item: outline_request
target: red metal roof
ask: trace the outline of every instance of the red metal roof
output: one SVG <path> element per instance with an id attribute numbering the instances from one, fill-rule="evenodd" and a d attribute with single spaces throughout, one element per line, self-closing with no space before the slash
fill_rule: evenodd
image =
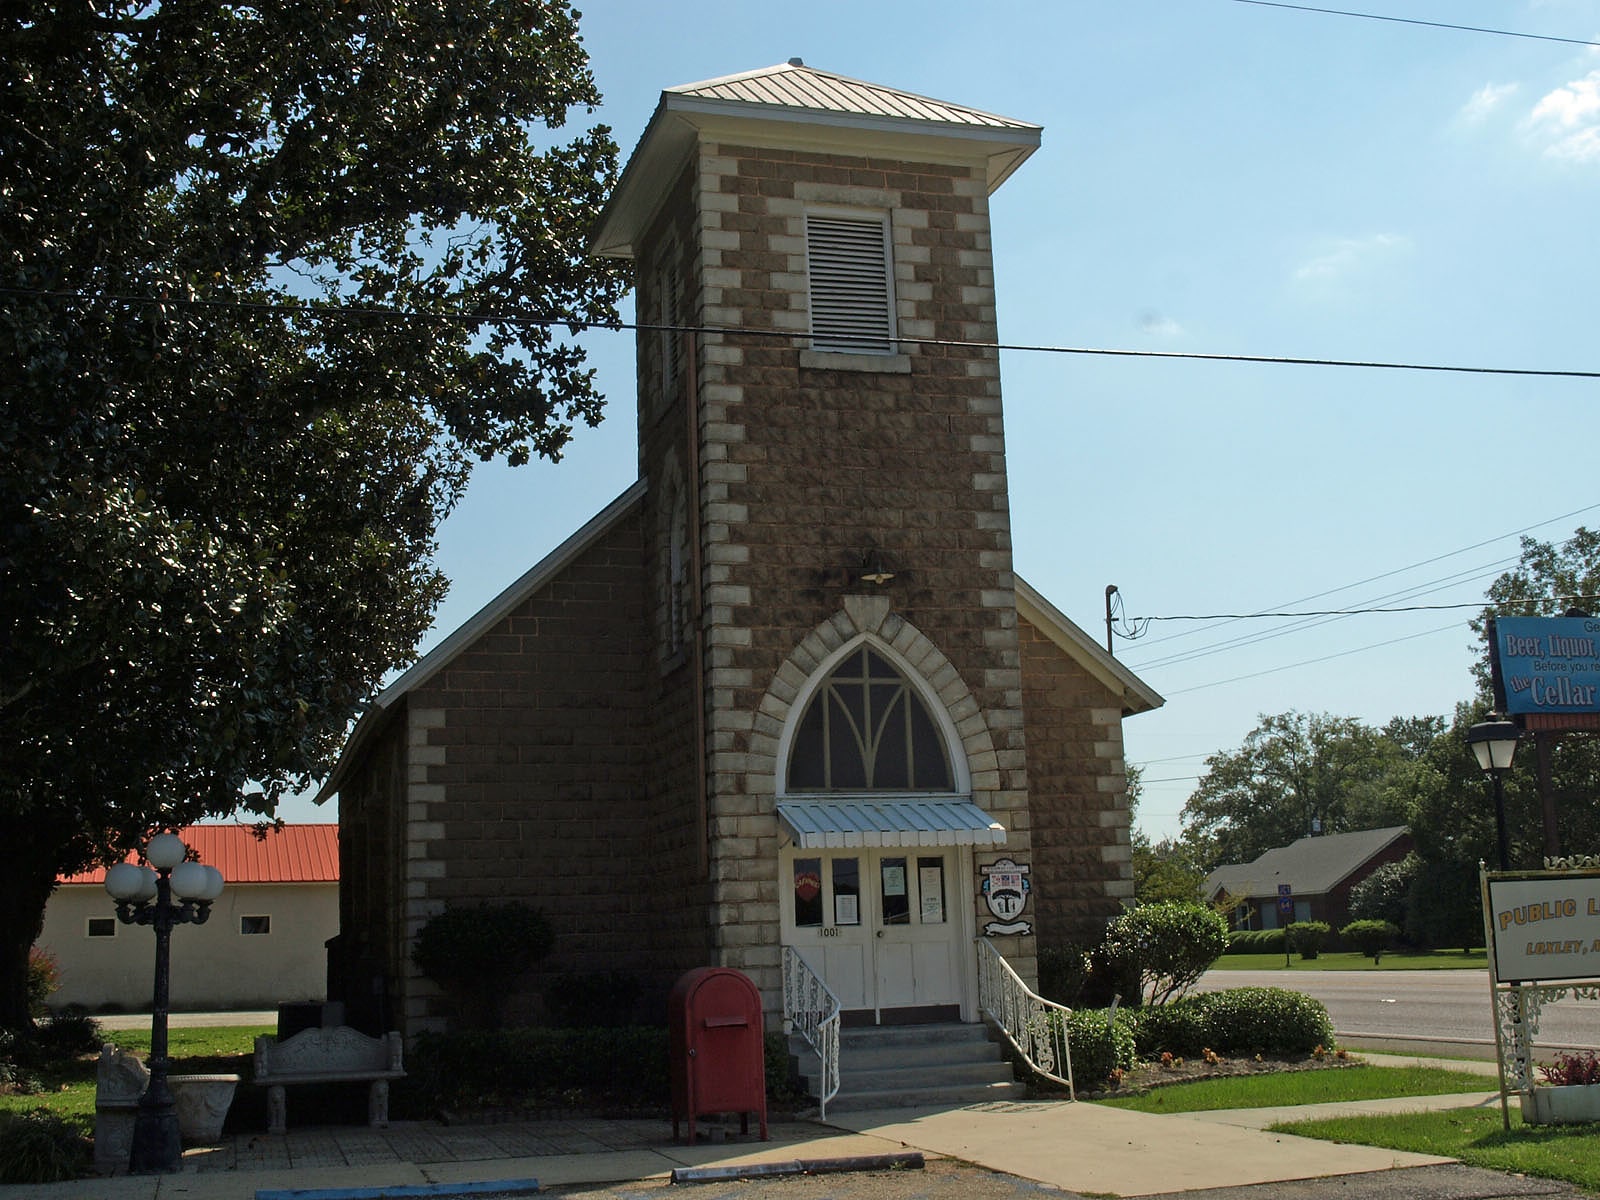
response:
<path id="1" fill-rule="evenodd" d="M 279 829 L 268 829 L 264 838 L 258 839 L 249 824 L 214 824 L 192 826 L 179 831 L 181 837 L 196 853 L 200 862 L 218 868 L 227 883 L 339 882 L 337 824 L 287 824 Z M 63 885 L 104 884 L 105 868 L 96 868 L 58 880 Z M 137 856 L 131 854 L 128 861 L 137 861 Z"/>

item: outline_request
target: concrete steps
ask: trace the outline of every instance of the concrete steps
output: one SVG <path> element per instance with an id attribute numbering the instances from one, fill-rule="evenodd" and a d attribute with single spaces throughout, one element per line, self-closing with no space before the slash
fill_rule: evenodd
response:
<path id="1" fill-rule="evenodd" d="M 847 1028 L 841 1033 L 840 1092 L 829 1104 L 829 1112 L 912 1106 L 961 1106 L 989 1101 L 1021 1099 L 1026 1088 L 1014 1080 L 1012 1067 L 982 1024 L 939 1024 Z M 802 1085 L 814 1096 L 819 1094 L 819 1065 L 815 1055 L 796 1038 L 790 1043 L 800 1065 Z"/>

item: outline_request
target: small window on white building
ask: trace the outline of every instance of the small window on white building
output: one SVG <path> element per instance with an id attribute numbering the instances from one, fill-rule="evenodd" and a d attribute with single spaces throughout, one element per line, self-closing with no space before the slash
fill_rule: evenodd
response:
<path id="1" fill-rule="evenodd" d="M 806 216 L 806 232 L 812 349 L 824 352 L 885 355 L 895 353 L 891 242 L 887 215 L 842 215 L 811 213 Z"/>
<path id="2" fill-rule="evenodd" d="M 114 937 L 116 933 L 117 919 L 110 917 L 92 917 L 87 919 L 86 936 L 92 938 Z"/>
<path id="3" fill-rule="evenodd" d="M 266 935 L 270 933 L 270 916 L 262 915 L 240 917 L 240 935 Z"/>

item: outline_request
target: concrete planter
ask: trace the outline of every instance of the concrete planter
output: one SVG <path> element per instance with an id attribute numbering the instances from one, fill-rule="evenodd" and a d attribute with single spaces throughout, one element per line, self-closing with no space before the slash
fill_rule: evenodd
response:
<path id="1" fill-rule="evenodd" d="M 1539 1086 L 1521 1094 L 1521 1112 L 1525 1123 L 1538 1125 L 1600 1122 L 1600 1085 L 1587 1084 L 1564 1086 Z"/>
<path id="2" fill-rule="evenodd" d="M 175 1075 L 168 1078 L 174 1096 L 182 1141 L 189 1145 L 211 1145 L 221 1141 L 223 1126 L 240 1078 L 238 1074 L 215 1074 L 211 1075 Z"/>

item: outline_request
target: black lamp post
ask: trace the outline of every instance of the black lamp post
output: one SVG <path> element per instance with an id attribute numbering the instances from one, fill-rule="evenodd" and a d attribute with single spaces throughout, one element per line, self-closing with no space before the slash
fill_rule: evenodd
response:
<path id="1" fill-rule="evenodd" d="M 1492 778 L 1495 807 L 1500 871 L 1509 870 L 1509 853 L 1503 794 L 1503 775 L 1511 766 L 1519 734 L 1518 726 L 1492 711 L 1485 721 L 1473 725 L 1468 732 L 1467 740 L 1481 769 Z"/>
<path id="2" fill-rule="evenodd" d="M 177 1171 L 181 1166 L 181 1144 L 175 1101 L 168 1082 L 168 1021 L 171 929 L 182 923 L 203 924 L 208 918 L 211 903 L 222 891 L 224 879 L 216 868 L 185 860 L 189 849 L 175 833 L 161 833 L 152 838 L 144 851 L 148 867 L 123 862 L 108 870 L 105 887 L 117 903 L 117 916 L 123 923 L 153 926 L 156 938 L 156 951 L 149 1082 L 136 1114 L 129 1171 L 140 1174 Z"/>

